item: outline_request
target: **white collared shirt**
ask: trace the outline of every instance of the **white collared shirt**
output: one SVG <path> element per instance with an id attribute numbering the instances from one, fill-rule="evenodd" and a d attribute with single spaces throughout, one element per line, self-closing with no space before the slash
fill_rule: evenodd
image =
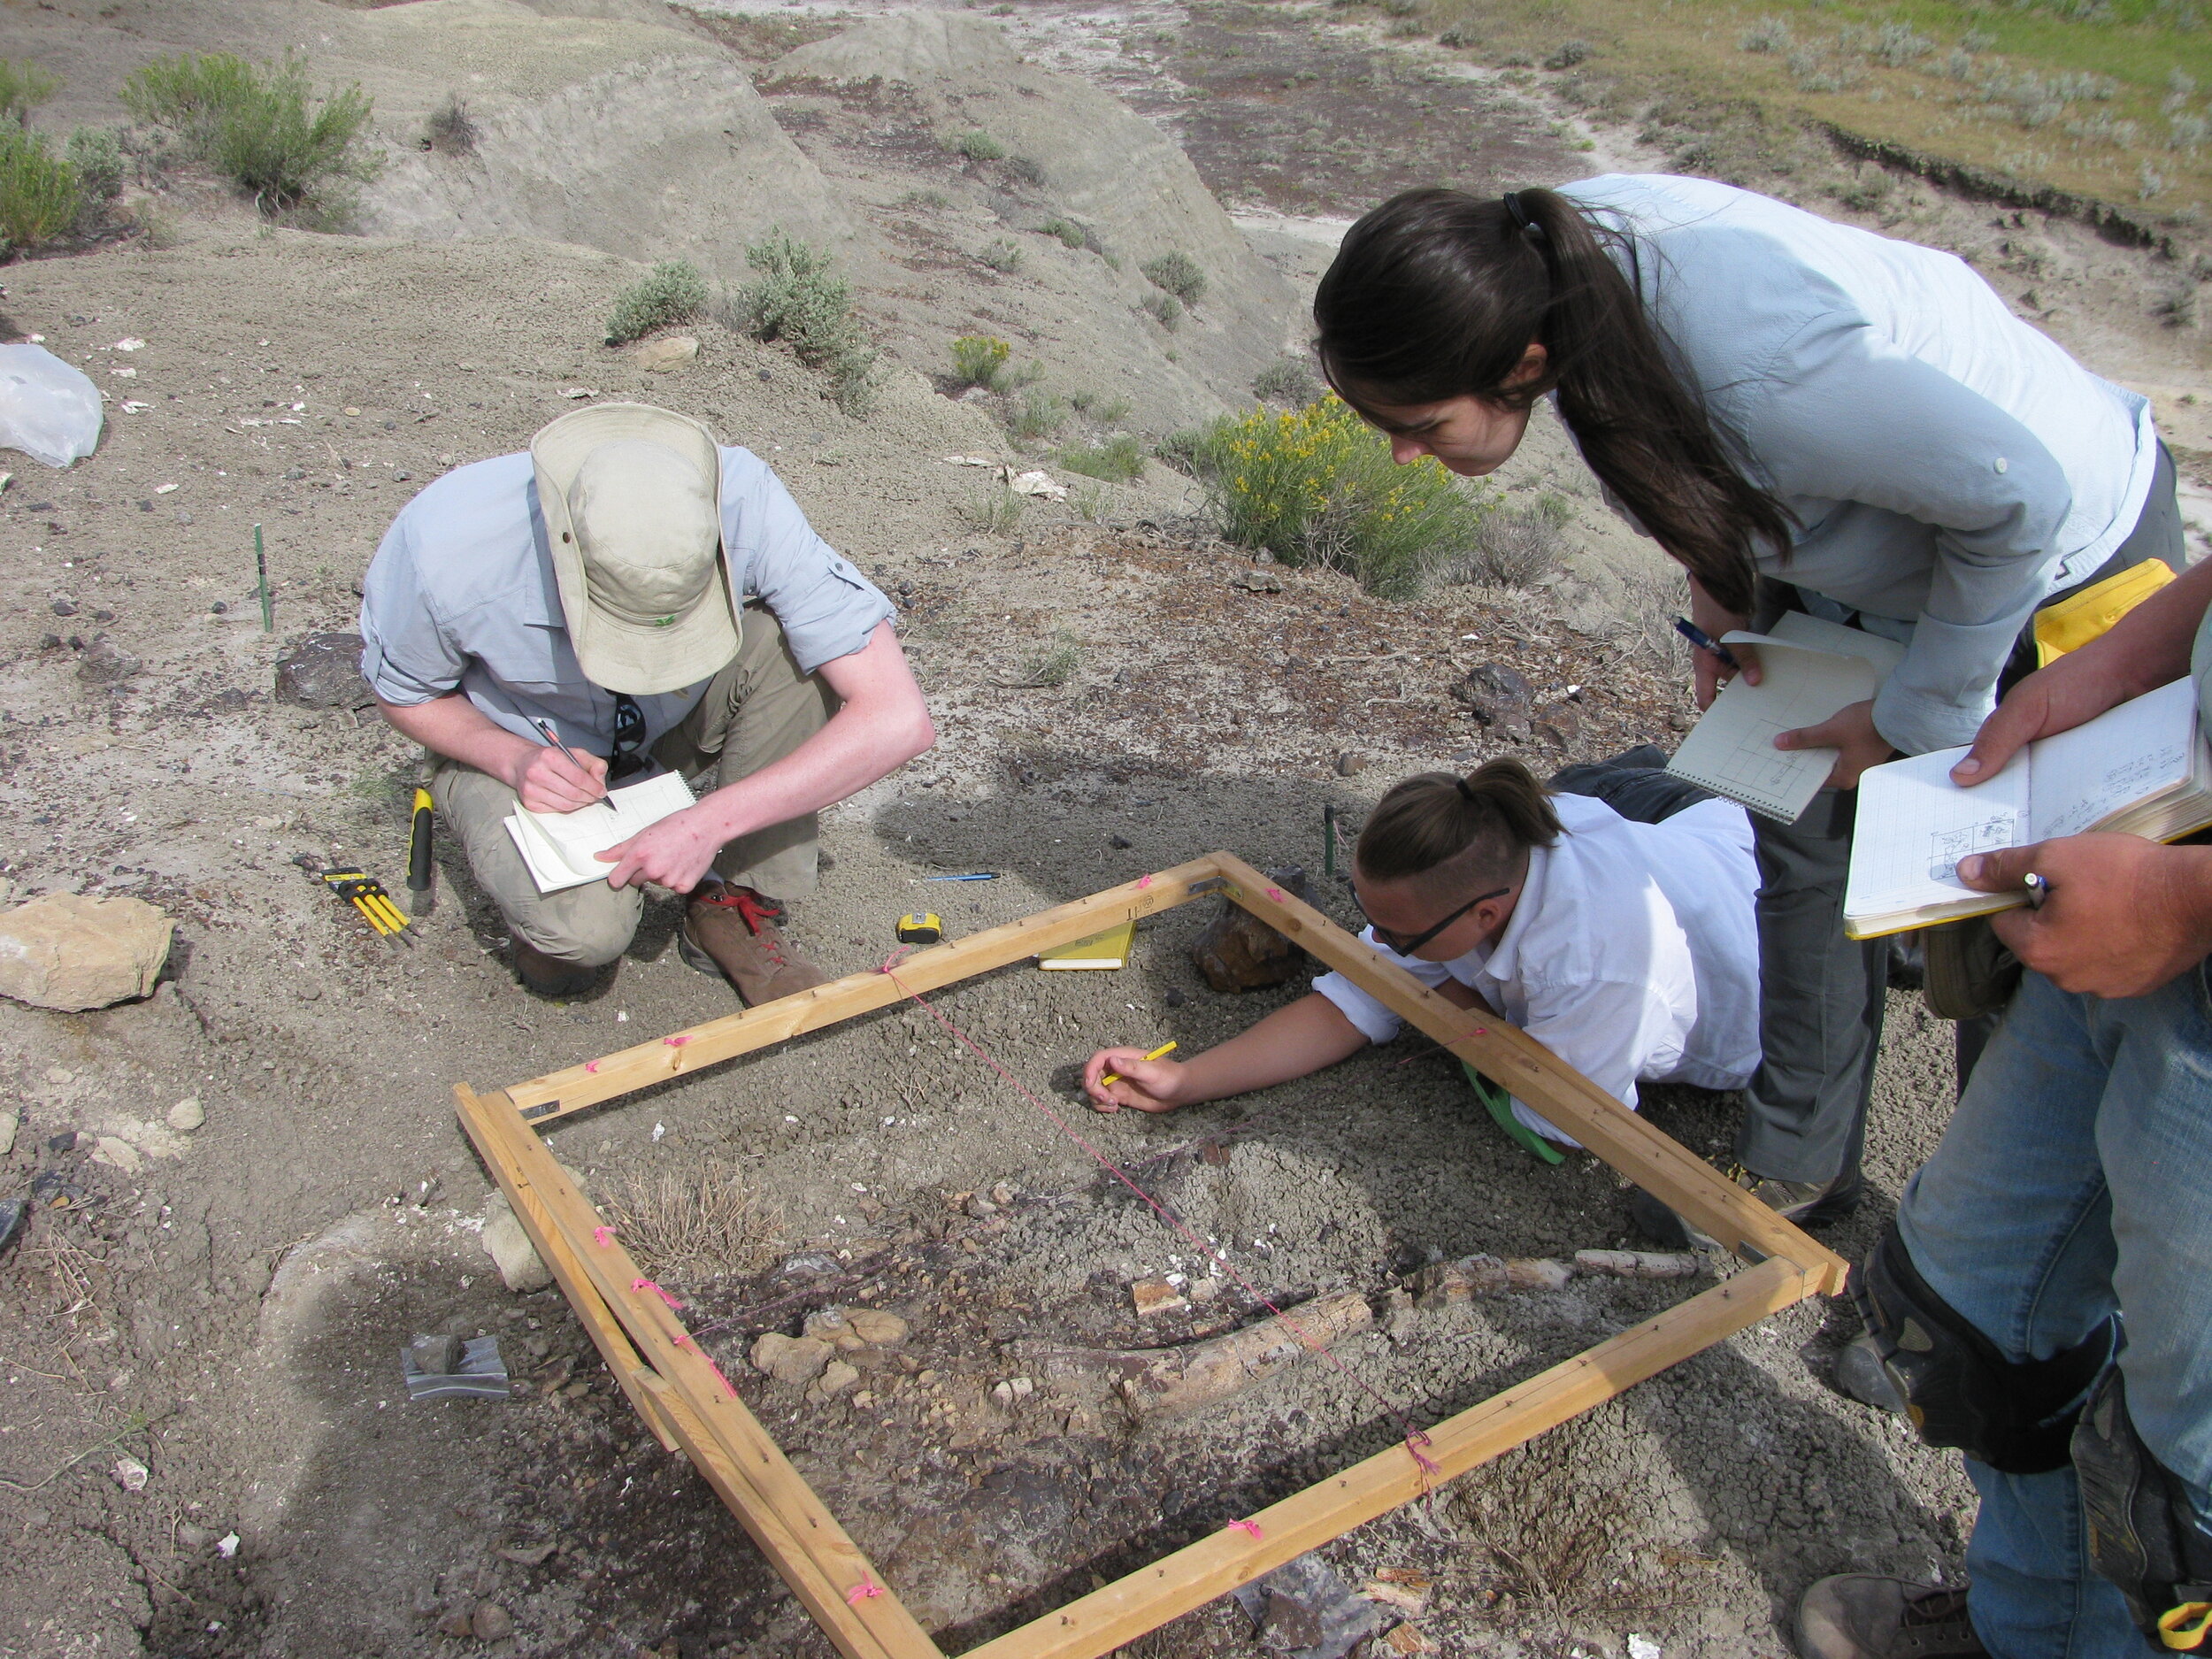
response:
<path id="1" fill-rule="evenodd" d="M 1511 921 L 1495 943 L 1445 963 L 1399 956 L 1364 933 L 1362 938 L 1383 957 L 1432 987 L 1455 979 L 1627 1107 L 1637 1106 L 1639 1080 L 1679 1082 L 1713 1089 L 1738 1089 L 1748 1081 L 1759 1061 L 1759 954 L 1753 902 L 1758 883 L 1748 818 L 1743 809 L 1724 800 L 1701 803 L 1653 826 L 1628 819 L 1594 798 L 1560 793 L 1551 802 L 1567 832 L 1553 846 L 1532 848 L 1526 880 Z M 1402 1029 L 1400 1017 L 1339 973 L 1330 972 L 1313 986 L 1374 1043 L 1389 1042 Z M 1530 1128 L 1565 1145 L 1576 1144 L 1516 1099 L 1515 1116 Z"/>

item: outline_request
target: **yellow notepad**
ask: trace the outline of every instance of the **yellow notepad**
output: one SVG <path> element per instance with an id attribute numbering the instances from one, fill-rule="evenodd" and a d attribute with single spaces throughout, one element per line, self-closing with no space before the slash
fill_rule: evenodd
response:
<path id="1" fill-rule="evenodd" d="M 1038 954 L 1038 965 L 1046 970 L 1119 969 L 1125 965 L 1133 945 L 1135 923 L 1133 918 L 1085 939 Z"/>

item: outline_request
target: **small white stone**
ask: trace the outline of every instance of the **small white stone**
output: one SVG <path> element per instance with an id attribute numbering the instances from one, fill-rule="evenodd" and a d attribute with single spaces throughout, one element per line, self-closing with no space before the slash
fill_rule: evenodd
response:
<path id="1" fill-rule="evenodd" d="M 2006 457 L 1999 457 L 1994 462 L 1994 471 L 2001 475 L 2008 472 L 2008 461 Z"/>
<path id="2" fill-rule="evenodd" d="M 170 1127 L 181 1133 L 193 1133 L 204 1124 L 206 1117 L 205 1110 L 196 1097 L 188 1097 L 171 1107 L 166 1115 L 166 1120 Z"/>

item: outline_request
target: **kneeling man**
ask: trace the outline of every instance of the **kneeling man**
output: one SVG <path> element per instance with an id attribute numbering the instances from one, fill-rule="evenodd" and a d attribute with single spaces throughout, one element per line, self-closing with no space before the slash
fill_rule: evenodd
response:
<path id="1" fill-rule="evenodd" d="M 679 946 L 692 966 L 726 974 L 749 1005 L 820 984 L 824 974 L 789 950 L 778 927 L 787 902 L 810 895 L 817 882 L 818 811 L 874 782 L 935 741 L 927 710 L 890 624 L 890 602 L 817 535 L 768 465 L 687 418 L 642 404 L 609 403 L 577 410 L 540 430 L 528 450 L 458 468 L 417 495 L 388 529 L 364 583 L 364 672 L 388 722 L 441 757 L 431 787 L 439 813 L 508 921 L 521 982 L 542 996 L 577 995 L 630 943 L 647 881 L 690 895 Z M 604 850 L 608 880 L 541 895 L 503 825 L 517 802 L 538 813 L 589 810 L 609 788 L 664 768 L 711 785 L 695 804 Z"/>

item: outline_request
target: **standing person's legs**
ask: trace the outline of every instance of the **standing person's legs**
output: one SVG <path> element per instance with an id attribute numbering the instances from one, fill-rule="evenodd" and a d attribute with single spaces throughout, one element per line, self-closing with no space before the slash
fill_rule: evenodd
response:
<path id="1" fill-rule="evenodd" d="M 2107 1317 L 2124 1313 L 2126 1412 L 2146 1453 L 2180 1479 L 2201 1525 L 2212 1471 L 2212 1218 L 2201 1195 L 2212 1171 L 2212 1022 L 2200 968 L 2150 996 L 2111 1003 L 2069 995 L 2029 974 L 1989 1046 L 1936 1154 L 1908 1186 L 1895 1230 L 1860 1276 L 1888 1358 L 1932 1440 L 1962 1446 L 1983 1504 L 1968 1551 L 1972 1620 L 1985 1644 L 2005 1659 L 2098 1659 L 2147 1651 L 2117 1588 L 2098 1571 L 2066 1435 L 2074 1403 L 2109 1344 Z"/>
<path id="2" fill-rule="evenodd" d="M 1858 1187 L 1857 1152 L 1871 1091 L 1886 994 L 1887 941 L 1854 941 L 1844 934 L 1842 912 L 1856 791 L 1823 791 L 1794 826 L 1754 816 L 1754 839 L 1761 881 L 1756 901 L 1761 956 L 1762 1064 L 1747 1088 L 1736 1154 L 1747 1171 L 1792 1188 L 1778 1209 L 1823 1217 L 1855 1203 Z"/>
<path id="3" fill-rule="evenodd" d="M 635 888 L 611 889 L 603 880 L 541 895 L 504 825 L 518 803 L 517 793 L 504 781 L 452 760 L 439 764 L 429 786 L 439 817 L 466 854 L 472 875 L 502 910 L 517 946 L 517 966 L 526 984 L 545 995 L 569 995 L 586 987 L 600 966 L 615 959 L 630 944 L 641 912 L 641 894 Z"/>

